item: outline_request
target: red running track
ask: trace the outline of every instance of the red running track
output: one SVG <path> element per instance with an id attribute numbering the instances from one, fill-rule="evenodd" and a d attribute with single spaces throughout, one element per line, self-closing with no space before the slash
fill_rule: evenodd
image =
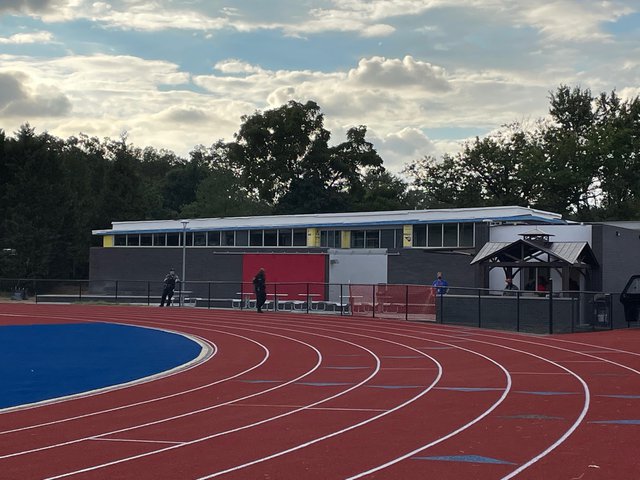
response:
<path id="1" fill-rule="evenodd" d="M 39 405 L 0 411 L 0 479 L 210 479 L 468 479 L 640 479 L 640 463 L 635 442 L 640 436 L 640 330 L 630 330 L 556 336 L 534 336 L 429 324 L 288 313 L 258 315 L 253 312 L 135 307 L 64 306 L 0 304 L 0 324 L 28 324 L 44 322 L 101 321 L 162 328 L 198 337 L 211 345 L 211 354 L 189 368 L 135 384 Z"/>

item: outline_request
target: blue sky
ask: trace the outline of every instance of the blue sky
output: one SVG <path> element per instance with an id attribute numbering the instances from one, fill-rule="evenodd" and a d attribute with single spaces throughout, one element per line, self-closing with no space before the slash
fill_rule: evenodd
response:
<path id="1" fill-rule="evenodd" d="M 121 0 L 117 1 L 59 0 L 0 0 L 0 128 L 11 134 L 25 123 L 64 138 L 82 133 L 92 136 L 118 138 L 124 131 L 133 145 L 170 149 L 184 157 L 196 145 L 210 145 L 221 139 L 230 140 L 239 127 L 242 115 L 280 106 L 290 100 L 314 100 L 320 105 L 334 142 L 341 142 L 349 126 L 367 125 L 369 137 L 391 171 L 400 172 L 404 165 L 423 156 L 457 152 L 466 140 L 489 134 L 516 120 L 530 125 L 547 116 L 549 93 L 562 84 L 592 89 L 592 93 L 615 90 L 625 99 L 640 94 L 640 3 L 636 0 L 558 0 L 533 2 L 529 0 L 245 0 L 230 2 L 206 0 Z"/>

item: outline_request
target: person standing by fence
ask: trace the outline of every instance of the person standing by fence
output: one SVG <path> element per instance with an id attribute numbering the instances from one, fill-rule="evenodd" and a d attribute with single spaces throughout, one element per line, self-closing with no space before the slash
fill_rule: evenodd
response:
<path id="1" fill-rule="evenodd" d="M 258 313 L 262 313 L 262 307 L 266 301 L 266 277 L 265 273 L 264 268 L 260 268 L 253 280 L 253 283 L 256 296 L 256 307 Z"/>
<path id="2" fill-rule="evenodd" d="M 516 290 L 517 292 L 518 288 L 513 282 L 513 280 L 511 276 L 507 276 L 505 279 L 505 285 L 503 295 L 509 295 L 513 296 L 517 295 Z"/>
<path id="3" fill-rule="evenodd" d="M 436 293 L 439 295 L 443 295 L 447 293 L 448 289 L 448 283 L 443 277 L 442 272 L 437 272 L 437 276 L 436 280 L 432 283 L 432 286 L 436 288 Z"/>
<path id="4" fill-rule="evenodd" d="M 176 282 L 179 282 L 179 279 L 175 273 L 175 271 L 172 267 L 169 272 L 165 277 L 163 283 L 163 290 L 161 299 L 160 308 L 164 306 L 166 300 L 166 307 L 170 306 L 174 292 Z"/>

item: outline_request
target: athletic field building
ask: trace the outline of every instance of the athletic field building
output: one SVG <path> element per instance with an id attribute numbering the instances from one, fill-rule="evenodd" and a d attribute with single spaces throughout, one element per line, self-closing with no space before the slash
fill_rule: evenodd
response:
<path id="1" fill-rule="evenodd" d="M 188 287 L 201 296 L 211 296 L 209 281 L 215 286 L 215 296 L 234 296 L 242 282 L 249 285 L 258 268 L 265 268 L 269 284 L 381 284 L 430 285 L 440 270 L 451 287 L 503 289 L 506 275 L 512 276 L 519 289 L 536 289 L 539 283 L 551 280 L 554 291 L 621 291 L 630 275 L 640 272 L 640 222 L 583 224 L 566 221 L 559 214 L 522 207 L 500 207 L 290 215 L 114 222 L 111 229 L 93 231 L 93 235 L 102 237 L 102 247 L 92 247 L 90 257 L 90 279 L 93 286 L 118 281 L 147 281 L 160 282 L 171 267 L 180 275 L 184 269 Z M 340 293 L 336 287 L 317 288 L 319 297 L 334 297 Z"/>

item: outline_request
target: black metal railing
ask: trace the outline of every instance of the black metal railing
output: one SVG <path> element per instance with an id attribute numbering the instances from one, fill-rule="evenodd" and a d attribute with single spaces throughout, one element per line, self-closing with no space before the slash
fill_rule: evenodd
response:
<path id="1" fill-rule="evenodd" d="M 446 324 L 542 334 L 575 332 L 630 327 L 638 322 L 627 322 L 619 293 L 574 291 L 540 292 L 522 290 L 508 291 L 491 289 L 450 287 L 440 292 L 428 285 L 342 284 L 304 282 L 268 283 L 265 309 L 272 311 L 286 311 L 306 313 L 324 313 L 375 318 L 392 318 L 405 320 L 430 321 Z M 139 280 L 99 280 L 21 279 L 0 278 L 0 296 L 18 301 L 27 300 L 39 303 L 73 303 L 159 305 L 164 287 L 162 282 Z M 218 282 L 191 281 L 178 283 L 173 293 L 172 305 L 206 308 L 251 309 L 256 308 L 256 298 L 252 284 L 248 282 Z"/>

